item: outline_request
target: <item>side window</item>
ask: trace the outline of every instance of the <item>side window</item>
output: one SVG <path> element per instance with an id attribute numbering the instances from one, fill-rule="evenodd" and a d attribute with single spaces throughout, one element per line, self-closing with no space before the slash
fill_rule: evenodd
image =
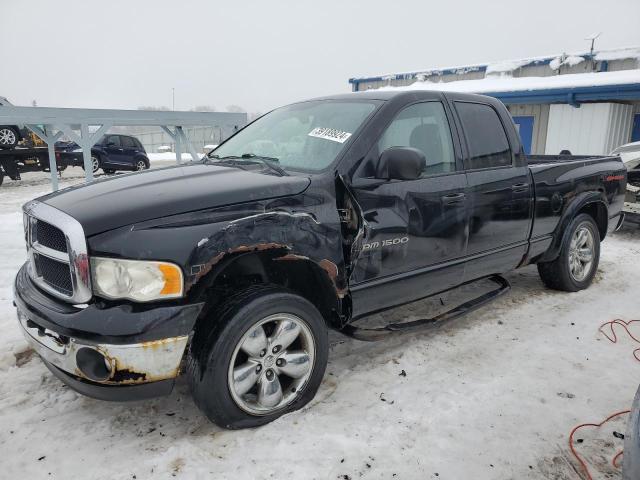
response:
<path id="1" fill-rule="evenodd" d="M 424 153 L 426 160 L 426 168 L 421 177 L 455 171 L 455 158 L 450 128 L 443 105 L 439 102 L 425 102 L 412 105 L 405 108 L 398 114 L 381 137 L 378 143 L 378 152 L 380 153 L 390 147 L 412 147 L 420 150 Z"/>
<path id="2" fill-rule="evenodd" d="M 121 147 L 120 138 L 118 135 L 111 135 L 107 137 L 105 143 L 104 141 L 104 145 L 106 145 L 110 143 L 113 143 L 115 147 Z"/>
<path id="3" fill-rule="evenodd" d="M 456 109 L 460 117 L 469 149 L 469 158 L 465 165 L 465 169 L 471 169 L 494 168 L 512 165 L 512 154 L 504 128 L 496 111 L 490 106 L 481 104 L 460 102 L 456 102 Z"/>
<path id="4" fill-rule="evenodd" d="M 122 147 L 125 148 L 136 148 L 136 147 L 135 143 L 131 137 L 122 136 L 121 138 L 120 136 L 122 143 Z"/>

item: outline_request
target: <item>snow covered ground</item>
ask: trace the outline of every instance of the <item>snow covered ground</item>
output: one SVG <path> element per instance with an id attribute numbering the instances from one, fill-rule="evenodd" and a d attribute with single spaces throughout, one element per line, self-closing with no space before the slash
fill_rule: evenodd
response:
<path id="1" fill-rule="evenodd" d="M 169 397 L 145 402 L 113 404 L 82 397 L 64 386 L 28 351 L 19 331 L 11 302 L 13 275 L 25 259 L 20 204 L 50 190 L 43 174 L 28 174 L 22 182 L 8 182 L 0 189 L 0 479 L 65 479 L 226 478 L 365 479 L 579 479 L 566 444 L 571 427 L 579 423 L 601 421 L 609 414 L 629 407 L 640 379 L 640 364 L 632 358 L 633 345 L 626 339 L 611 345 L 598 331 L 600 323 L 614 318 L 639 319 L 638 296 L 640 281 L 640 230 L 627 230 L 609 237 L 603 245 L 601 265 L 594 284 L 587 291 L 571 294 L 545 290 L 532 267 L 508 275 L 514 289 L 501 299 L 472 314 L 436 328 L 375 343 L 364 343 L 333 334 L 327 375 L 316 399 L 306 408 L 256 430 L 224 431 L 207 422 L 192 403 L 184 379 Z M 585 429 L 575 437 L 585 440 L 575 447 L 591 463 L 594 478 L 621 478 L 609 463 L 622 444 L 611 432 L 623 432 L 625 417 L 600 429 Z M 396 318 L 418 316 L 432 310 L 437 302 L 419 302 L 385 315 Z M 64 186 L 79 182 L 81 176 L 65 171 Z"/>

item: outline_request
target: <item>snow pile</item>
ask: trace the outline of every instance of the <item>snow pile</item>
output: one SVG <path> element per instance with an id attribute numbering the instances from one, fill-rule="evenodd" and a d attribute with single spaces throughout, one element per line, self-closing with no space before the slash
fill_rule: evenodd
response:
<path id="1" fill-rule="evenodd" d="M 522 59 L 518 60 L 505 61 L 494 63 L 487 65 L 486 70 L 486 75 L 504 75 L 509 74 L 518 69 L 532 62 L 528 59 Z"/>
<path id="2" fill-rule="evenodd" d="M 595 60 L 600 61 L 609 61 L 631 59 L 637 59 L 640 63 L 640 47 L 627 47 L 613 50 L 605 50 L 597 52 L 595 56 Z"/>
<path id="3" fill-rule="evenodd" d="M 172 161 L 175 162 L 177 158 L 175 152 L 163 152 L 159 153 L 148 153 L 147 156 L 151 163 L 160 162 L 168 162 Z M 181 155 L 182 161 L 190 161 L 193 159 L 190 153 L 183 152 Z M 198 157 L 201 158 L 205 155 L 201 153 L 198 153 Z"/>
<path id="4" fill-rule="evenodd" d="M 542 77 L 494 77 L 479 79 L 435 83 L 427 80 L 415 82 L 411 85 L 394 87 L 390 86 L 381 87 L 380 90 L 394 91 L 411 90 L 429 90 L 474 93 L 488 93 L 522 91 L 544 90 L 558 88 L 571 88 L 640 83 L 640 69 L 622 71 L 578 74 L 571 74 Z"/>
<path id="5" fill-rule="evenodd" d="M 585 61 L 585 57 L 573 55 L 563 55 L 555 58 L 548 64 L 552 70 L 559 70 L 563 65 L 573 66 L 577 65 Z"/>

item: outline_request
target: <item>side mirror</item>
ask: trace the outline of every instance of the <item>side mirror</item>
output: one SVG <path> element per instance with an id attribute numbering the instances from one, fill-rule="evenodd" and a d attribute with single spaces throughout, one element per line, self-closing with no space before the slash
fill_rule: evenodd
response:
<path id="1" fill-rule="evenodd" d="M 419 178 L 426 167 L 426 159 L 424 153 L 417 149 L 409 147 L 390 147 L 381 153 L 379 159 L 376 171 L 376 178 L 390 180 L 394 179 L 401 180 L 413 180 Z"/>

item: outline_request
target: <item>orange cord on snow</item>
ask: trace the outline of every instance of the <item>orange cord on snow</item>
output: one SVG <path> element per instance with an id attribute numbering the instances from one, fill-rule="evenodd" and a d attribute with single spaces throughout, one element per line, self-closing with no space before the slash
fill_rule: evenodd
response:
<path id="1" fill-rule="evenodd" d="M 599 328 L 599 330 L 611 343 L 617 343 L 618 338 L 614 329 L 614 325 L 620 325 L 625 331 L 631 339 L 640 344 L 640 339 L 634 336 L 629 329 L 629 326 L 634 323 L 640 323 L 640 320 L 633 320 L 627 321 L 620 319 L 617 319 L 603 323 Z M 634 350 L 633 355 L 636 360 L 640 362 L 640 347 Z M 608 333 L 603 330 L 607 326 L 610 333 Z"/>
<path id="2" fill-rule="evenodd" d="M 625 414 L 630 413 L 630 410 L 623 411 L 617 412 L 611 415 L 601 422 L 597 424 L 589 423 L 582 424 L 575 427 L 572 430 L 569 437 L 569 446 L 572 453 L 576 459 L 582 467 L 586 475 L 588 480 L 593 480 L 588 468 L 584 460 L 579 456 L 574 447 L 573 437 L 577 430 L 583 427 L 589 426 L 598 428 L 599 427 L 616 417 Z M 617 463 L 617 459 L 624 453 L 621 451 L 613 458 L 612 463 L 615 468 L 618 468 Z"/>
<path id="3" fill-rule="evenodd" d="M 633 335 L 629 328 L 632 323 L 640 323 L 640 320 L 634 320 L 626 321 L 619 318 L 614 320 L 605 322 L 599 327 L 599 331 L 612 343 L 617 343 L 618 338 L 614 328 L 615 325 L 620 325 L 632 340 L 640 345 L 640 339 Z M 598 424 L 588 423 L 579 425 L 573 428 L 569 436 L 569 446 L 572 453 L 584 471 L 588 480 L 593 480 L 585 461 L 580 457 L 574 447 L 573 436 L 580 428 L 589 426 L 598 428 L 614 418 L 624 414 L 630 413 L 630 409 L 614 413 Z M 612 464 L 614 468 L 619 468 L 618 462 L 619 458 L 623 455 L 623 451 L 619 451 L 612 459 Z M 634 350 L 633 355 L 636 360 L 640 362 L 640 346 Z M 604 329 L 608 329 L 608 333 Z"/>
<path id="4" fill-rule="evenodd" d="M 621 451 L 617 453 L 612 460 L 612 464 L 614 468 L 619 468 L 618 464 L 617 463 L 618 458 L 623 455 L 623 453 L 625 452 Z"/>

